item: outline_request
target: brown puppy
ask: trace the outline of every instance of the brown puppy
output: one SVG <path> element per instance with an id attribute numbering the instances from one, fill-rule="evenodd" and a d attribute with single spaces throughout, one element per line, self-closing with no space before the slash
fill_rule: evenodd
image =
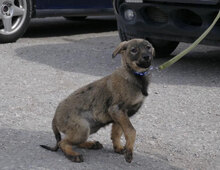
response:
<path id="1" fill-rule="evenodd" d="M 148 95 L 147 90 L 149 82 L 148 73 L 154 54 L 154 50 L 152 46 L 148 41 L 140 39 L 134 39 L 120 43 L 113 53 L 113 57 L 120 53 L 122 56 L 122 66 L 110 75 L 87 85 L 77 90 L 59 104 L 52 122 L 52 128 L 56 138 L 57 142 L 56 146 L 53 148 L 43 145 L 40 146 L 49 150 L 56 151 L 60 148 L 63 151 L 67 158 L 74 162 L 82 162 L 83 158 L 81 154 L 75 152 L 72 148 L 73 145 L 77 145 L 78 147 L 90 149 L 101 149 L 103 146 L 98 142 L 87 141 L 89 135 L 98 131 L 102 127 L 110 123 L 113 123 L 111 137 L 113 143 L 114 151 L 118 153 L 125 153 L 125 160 L 130 163 L 133 158 L 133 148 L 136 136 L 136 132 L 129 119 L 129 117 L 135 114 L 141 106 L 145 97 Z M 123 132 L 125 136 L 126 143 L 125 147 L 122 146 L 120 140 Z M 60 131 L 65 134 L 65 138 L 61 139 Z"/>

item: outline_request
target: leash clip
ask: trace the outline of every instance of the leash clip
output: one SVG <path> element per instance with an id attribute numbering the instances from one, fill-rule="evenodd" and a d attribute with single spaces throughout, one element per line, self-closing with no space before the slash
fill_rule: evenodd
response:
<path id="1" fill-rule="evenodd" d="M 156 72 L 161 72 L 160 68 L 157 66 L 150 66 L 149 71 L 149 72 L 158 71 Z"/>
<path id="2" fill-rule="evenodd" d="M 161 72 L 160 68 L 157 66 L 158 67 L 154 67 L 154 71 L 155 69 L 159 74 Z"/>

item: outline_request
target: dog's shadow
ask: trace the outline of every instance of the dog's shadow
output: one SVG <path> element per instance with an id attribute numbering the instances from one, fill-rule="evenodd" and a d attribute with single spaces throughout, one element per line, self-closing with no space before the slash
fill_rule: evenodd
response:
<path id="1" fill-rule="evenodd" d="M 72 169 L 101 169 L 99 170 L 108 169 L 142 169 L 146 170 L 151 169 L 162 169 L 166 170 L 179 169 L 171 165 L 170 165 L 168 161 L 163 160 L 156 157 L 152 157 L 152 155 L 141 155 L 137 153 L 134 154 L 134 161 L 130 164 L 126 163 L 123 155 L 119 155 L 113 152 L 110 145 L 104 145 L 104 149 L 100 150 L 93 150 L 77 149 L 84 157 L 84 162 L 79 164 L 80 163 L 74 163 L 65 158 L 61 151 L 53 152 L 45 150 L 38 145 L 42 144 L 46 144 L 49 142 L 51 145 L 55 143 L 55 139 L 52 137 L 52 133 L 47 132 L 33 131 L 10 129 L 1 129 L 0 137 L 1 141 L 0 150 L 2 158 L 0 161 L 2 169 L 18 169 L 19 167 L 23 169 L 49 169 L 53 170 Z"/>
<path id="2" fill-rule="evenodd" d="M 115 68 L 120 66 L 120 58 L 118 55 L 114 60 L 110 57 L 113 51 L 120 41 L 117 35 L 105 37 L 104 35 L 100 37 L 90 38 L 85 37 L 85 39 L 78 40 L 74 40 L 70 38 L 63 39 L 68 43 L 58 44 L 38 45 L 19 48 L 16 51 L 17 55 L 23 59 L 33 62 L 35 62 L 53 67 L 53 68 L 76 73 L 81 73 L 89 75 L 100 76 L 105 76 L 112 73 L 115 69 Z M 193 51 L 171 67 L 159 73 L 154 72 L 152 82 L 158 84 L 190 85 L 197 86 L 220 87 L 220 79 L 219 75 L 220 69 L 220 59 L 219 55 L 220 51 L 213 47 L 199 46 Z M 154 61 L 154 65 L 157 66 L 169 59 L 169 56 L 164 58 L 156 58 Z M 176 54 L 188 47 L 188 44 L 181 43 L 178 49 L 173 53 Z"/>

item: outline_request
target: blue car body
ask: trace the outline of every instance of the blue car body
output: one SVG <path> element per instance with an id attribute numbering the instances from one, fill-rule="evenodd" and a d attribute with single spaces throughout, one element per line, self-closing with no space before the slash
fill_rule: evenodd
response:
<path id="1" fill-rule="evenodd" d="M 36 8 L 39 9 L 72 9 L 76 8 L 77 9 L 88 9 L 95 8 L 93 9 L 102 8 L 112 8 L 112 0 L 36 0 Z"/>
<path id="2" fill-rule="evenodd" d="M 114 15 L 114 11 L 112 2 L 114 0 L 15 0 L 0 0 L 0 43 L 5 43 L 14 42 L 24 34 L 27 29 L 32 18 L 47 17 L 51 17 L 62 16 L 69 20 L 82 20 L 89 16 L 95 16 Z"/>
<path id="3" fill-rule="evenodd" d="M 53 16 L 72 16 L 95 15 L 103 15 L 114 14 L 112 4 L 112 0 L 35 0 L 34 5 L 34 9 L 36 17 Z"/>

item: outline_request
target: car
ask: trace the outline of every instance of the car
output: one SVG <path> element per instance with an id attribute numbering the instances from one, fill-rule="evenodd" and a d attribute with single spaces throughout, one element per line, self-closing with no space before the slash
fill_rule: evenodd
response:
<path id="1" fill-rule="evenodd" d="M 153 0 L 114 0 L 113 3 L 117 21 L 120 39 L 123 41 L 134 38 L 142 38 L 147 39 L 155 46 L 156 56 L 160 57 L 162 56 L 166 56 L 173 52 L 180 42 L 186 42 L 191 43 L 197 39 L 208 27 L 212 22 L 217 14 L 220 8 L 220 0 Z M 220 44 L 220 21 L 218 21 L 216 25 L 209 35 L 202 41 L 203 44 L 219 46 Z"/>
<path id="2" fill-rule="evenodd" d="M 0 43 L 7 43 L 16 41 L 20 37 L 24 34 L 28 27 L 30 22 L 31 18 L 38 17 L 46 17 L 63 16 L 70 20 L 75 20 L 84 19 L 88 16 L 105 15 L 114 15 L 112 4 L 112 0 L 0 0 Z"/>

